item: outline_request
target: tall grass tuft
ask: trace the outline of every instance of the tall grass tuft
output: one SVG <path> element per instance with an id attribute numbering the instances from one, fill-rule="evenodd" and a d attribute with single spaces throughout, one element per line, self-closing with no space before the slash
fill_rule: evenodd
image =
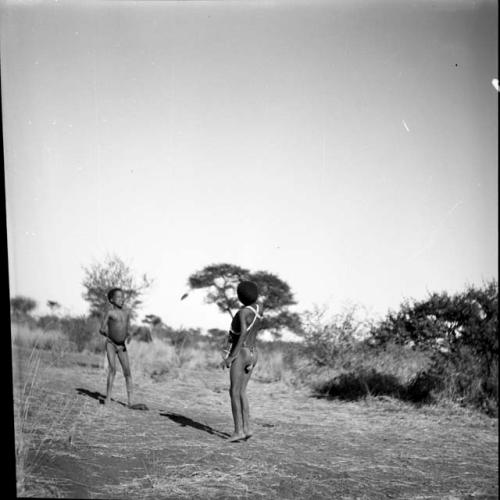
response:
<path id="1" fill-rule="evenodd" d="M 27 349 L 35 349 L 55 351 L 60 352 L 72 349 L 70 341 L 58 330 L 46 330 L 36 327 L 30 327 L 24 323 L 13 323 L 11 326 L 11 338 L 13 345 Z"/>
<path id="2" fill-rule="evenodd" d="M 145 376 L 150 377 L 154 380 L 160 380 L 168 376 L 176 375 L 179 368 L 180 369 L 214 368 L 222 360 L 216 348 L 211 345 L 207 342 L 200 341 L 195 344 L 191 344 L 186 347 L 179 345 L 174 345 L 170 342 L 155 338 L 149 343 L 132 340 L 129 345 L 129 349 L 132 372 Z"/>
<path id="3" fill-rule="evenodd" d="M 268 350 L 260 349 L 259 354 L 258 361 L 254 371 L 255 379 L 261 382 L 270 383 L 280 381 L 284 381 L 289 377 L 286 377 L 286 370 L 283 352 L 276 350 Z"/>
<path id="4" fill-rule="evenodd" d="M 56 485 L 48 484 L 37 472 L 46 452 L 55 440 L 60 439 L 64 428 L 63 424 L 71 413 L 75 402 L 74 398 L 67 399 L 64 395 L 51 397 L 45 392 L 42 383 L 43 373 L 41 360 L 42 350 L 34 344 L 24 367 L 16 367 L 14 382 L 15 442 L 16 464 L 16 483 L 18 496 L 38 496 L 38 494 L 51 497 L 60 495 Z M 24 334 L 23 340 L 29 339 L 34 342 L 33 338 Z M 28 482 L 30 486 L 30 491 L 25 490 Z"/>
<path id="5" fill-rule="evenodd" d="M 16 462 L 16 479 L 18 495 L 23 495 L 25 488 L 25 482 L 27 471 L 28 456 L 30 441 L 30 436 L 28 424 L 28 416 L 31 406 L 31 401 L 35 393 L 40 363 L 40 354 L 38 349 L 32 348 L 25 372 L 26 378 L 19 393 L 16 389 L 14 393 L 15 399 L 15 440 Z M 25 335 L 24 340 L 27 340 Z"/>

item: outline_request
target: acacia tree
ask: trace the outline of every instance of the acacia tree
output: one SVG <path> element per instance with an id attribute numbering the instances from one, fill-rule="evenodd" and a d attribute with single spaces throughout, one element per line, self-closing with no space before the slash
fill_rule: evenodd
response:
<path id="1" fill-rule="evenodd" d="M 20 295 L 18 295 L 10 299 L 11 312 L 13 319 L 19 320 L 25 318 L 29 317 L 32 312 L 37 306 L 37 302 L 33 299 Z"/>
<path id="2" fill-rule="evenodd" d="M 116 255 L 112 255 L 106 257 L 103 263 L 95 262 L 84 269 L 84 279 L 82 284 L 85 289 L 82 297 L 89 303 L 91 316 L 100 316 L 108 306 L 107 292 L 112 288 L 117 287 L 123 290 L 127 307 L 131 310 L 132 318 L 136 317 L 137 311 L 142 303 L 141 297 L 149 289 L 152 284 L 152 280 L 145 274 L 139 277 L 136 276 L 133 270 Z"/>
<path id="3" fill-rule="evenodd" d="M 268 331 L 276 338 L 280 337 L 284 328 L 296 332 L 301 328 L 300 316 L 296 313 L 291 311 L 287 308 L 296 304 L 293 294 L 289 285 L 277 276 L 266 271 L 251 272 L 247 269 L 236 265 L 222 263 L 207 266 L 201 270 L 194 273 L 188 278 L 188 284 L 191 289 L 206 289 L 205 302 L 216 304 L 221 312 L 230 311 L 239 307 L 236 291 L 238 283 L 242 280 L 250 280 L 255 282 L 259 289 L 259 303 L 263 306 L 265 313 L 261 328 Z"/>

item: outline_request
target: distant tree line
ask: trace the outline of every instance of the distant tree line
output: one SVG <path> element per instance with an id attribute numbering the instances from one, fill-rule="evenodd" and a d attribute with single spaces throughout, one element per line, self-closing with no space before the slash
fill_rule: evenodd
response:
<path id="1" fill-rule="evenodd" d="M 430 365 L 426 372 L 419 375 L 430 390 L 444 390 L 449 398 L 482 408 L 498 401 L 498 282 L 494 279 L 479 286 L 470 284 L 463 291 L 455 293 L 433 292 L 423 299 L 406 299 L 397 310 L 392 310 L 380 321 L 357 319 L 356 308 L 340 311 L 326 322 L 322 310 L 307 311 L 300 314 L 289 309 L 296 304 L 291 286 L 276 275 L 266 271 L 251 271 L 233 264 L 223 263 L 206 266 L 188 277 L 189 293 L 201 289 L 205 294 L 205 302 L 216 305 L 220 312 L 234 314 L 240 306 L 236 294 L 237 283 L 246 278 L 257 283 L 260 292 L 259 303 L 264 310 L 263 330 L 270 332 L 277 341 L 286 329 L 302 337 L 303 341 L 299 349 L 316 368 L 342 366 L 342 370 L 360 370 L 361 360 L 381 352 L 394 344 L 428 354 Z M 133 334 L 136 339 L 148 342 L 156 338 L 169 342 L 179 348 L 203 340 L 221 344 L 228 331 L 210 327 L 207 338 L 198 328 L 174 328 L 167 325 L 158 314 L 146 314 L 139 325 L 136 320 L 143 296 L 153 282 L 145 273 L 138 278 L 131 268 L 116 256 L 110 256 L 102 264 L 94 263 L 84 269 L 83 296 L 89 304 L 89 314 L 76 317 L 61 314 L 61 304 L 53 299 L 46 302 L 50 313 L 35 318 L 36 300 L 21 295 L 10 298 L 11 320 L 48 330 L 61 329 L 81 351 L 92 342 L 100 349 L 97 334 L 100 314 L 108 307 L 107 291 L 117 285 L 125 291 L 134 314 Z"/>

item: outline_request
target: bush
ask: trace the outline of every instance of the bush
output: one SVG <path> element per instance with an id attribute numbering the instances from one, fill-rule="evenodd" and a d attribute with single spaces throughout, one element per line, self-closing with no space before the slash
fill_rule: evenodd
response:
<path id="1" fill-rule="evenodd" d="M 329 381 L 314 385 L 314 389 L 317 396 L 324 396 L 346 400 L 355 400 L 369 396 L 387 396 L 418 403 L 428 403 L 434 400 L 434 393 L 442 388 L 442 380 L 434 374 L 424 371 L 417 374 L 406 384 L 393 375 L 379 372 L 373 369 L 346 373 L 343 373 Z"/>
<path id="2" fill-rule="evenodd" d="M 365 321 L 358 318 L 358 307 L 350 306 L 329 318 L 326 317 L 326 308 L 321 309 L 316 307 L 313 311 L 306 312 L 302 321 L 303 327 L 302 335 L 304 339 L 303 352 L 307 357 L 319 367 L 325 366 L 336 367 L 345 356 L 349 357 L 351 352 L 360 341 L 362 335 L 367 326 Z"/>
<path id="3" fill-rule="evenodd" d="M 35 318 L 29 315 L 13 315 L 11 318 L 11 323 L 14 324 L 21 325 L 28 329 L 36 330 L 38 328 L 37 321 Z"/>
<path id="4" fill-rule="evenodd" d="M 441 394 L 442 398 L 455 401 L 465 406 L 472 406 L 480 409 L 489 415 L 498 416 L 498 391 L 497 364 L 493 364 L 489 376 L 486 376 L 481 360 L 471 348 L 463 347 L 452 357 L 437 353 L 434 357 L 433 372 L 442 381 Z"/>
<path id="5" fill-rule="evenodd" d="M 132 331 L 131 337 L 135 340 L 139 342 L 151 342 L 152 340 L 152 336 L 150 328 L 149 328 L 145 326 L 139 326 Z"/>
<path id="6" fill-rule="evenodd" d="M 224 344 L 224 343 L 228 337 L 228 332 L 227 330 L 223 330 L 216 328 L 212 328 L 208 330 L 208 339 L 211 344 L 217 347 L 218 347 Z"/>
<path id="7" fill-rule="evenodd" d="M 325 384 L 321 384 L 315 387 L 315 391 L 317 395 L 326 396 L 347 400 L 354 400 L 371 395 L 376 396 L 385 395 L 395 397 L 399 397 L 403 396 L 405 392 L 405 388 L 395 376 L 380 373 L 373 369 L 370 370 L 345 373 L 341 374 Z"/>
<path id="8" fill-rule="evenodd" d="M 161 327 L 154 329 L 154 336 L 159 339 L 169 343 L 175 347 L 179 352 L 188 347 L 197 345 L 200 341 L 204 341 L 205 337 L 201 333 L 200 329 L 196 328 L 197 329 L 191 328 L 187 329 L 185 328 L 175 329 L 166 325 L 162 325 Z"/>
<path id="9" fill-rule="evenodd" d="M 37 320 L 37 326 L 44 330 L 52 330 L 60 328 L 60 321 L 58 316 L 54 315 L 42 315 L 44 316 L 40 316 Z"/>
<path id="10" fill-rule="evenodd" d="M 413 402 L 430 402 L 435 399 L 435 394 L 442 391 L 444 384 L 441 377 L 431 371 L 423 371 L 416 374 L 410 381 L 406 387 L 404 398 Z"/>
<path id="11" fill-rule="evenodd" d="M 428 298 L 422 301 L 408 300 L 402 304 L 399 311 L 389 313 L 385 319 L 371 328 L 371 340 L 381 347 L 389 342 L 415 347 L 430 352 L 431 365 L 427 374 L 434 382 L 440 380 L 433 390 L 441 393 L 441 398 L 453 400 L 465 405 L 475 406 L 490 414 L 495 413 L 498 401 L 498 382 L 496 376 L 498 365 L 498 282 L 492 281 L 480 287 L 468 286 L 464 292 L 450 295 L 445 292 L 430 294 Z"/>
<path id="12" fill-rule="evenodd" d="M 61 319 L 60 323 L 63 332 L 70 342 L 74 343 L 78 352 L 81 352 L 85 349 L 95 352 L 102 352 L 104 349 L 103 337 L 98 333 L 99 327 L 99 322 L 98 318 L 92 316 L 90 317 L 83 316 L 75 317 L 70 317 L 68 316 Z"/>

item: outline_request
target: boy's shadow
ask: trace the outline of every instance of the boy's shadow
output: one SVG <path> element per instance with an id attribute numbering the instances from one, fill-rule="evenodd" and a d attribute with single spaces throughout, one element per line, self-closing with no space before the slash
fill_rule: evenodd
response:
<path id="1" fill-rule="evenodd" d="M 97 391 L 90 391 L 86 389 L 82 388 L 75 388 L 79 395 L 80 394 L 89 396 L 97 400 L 100 404 L 104 404 L 105 402 L 105 395 Z M 126 407 L 127 405 L 124 403 L 115 399 L 111 398 L 111 401 L 115 402 L 121 405 Z"/>
<path id="2" fill-rule="evenodd" d="M 189 418 L 179 414 L 174 413 L 170 413 L 165 412 L 159 414 L 166 417 L 182 426 L 189 426 L 194 428 L 200 430 L 204 431 L 212 435 L 215 435 L 222 438 L 226 438 L 231 437 L 227 433 L 220 431 L 216 430 L 209 426 L 195 421 Z"/>
<path id="3" fill-rule="evenodd" d="M 166 417 L 182 426 L 189 426 L 194 428 L 222 438 L 227 438 L 231 436 L 224 432 L 215 429 L 205 424 L 200 423 L 182 415 L 174 413 L 163 412 L 159 414 Z M 104 404 L 105 399 L 105 395 L 97 391 L 92 391 L 82 388 L 75 388 L 79 395 L 80 394 L 85 395 L 97 400 L 100 404 Z M 127 406 L 125 403 L 111 398 L 111 400 L 123 406 Z"/>

